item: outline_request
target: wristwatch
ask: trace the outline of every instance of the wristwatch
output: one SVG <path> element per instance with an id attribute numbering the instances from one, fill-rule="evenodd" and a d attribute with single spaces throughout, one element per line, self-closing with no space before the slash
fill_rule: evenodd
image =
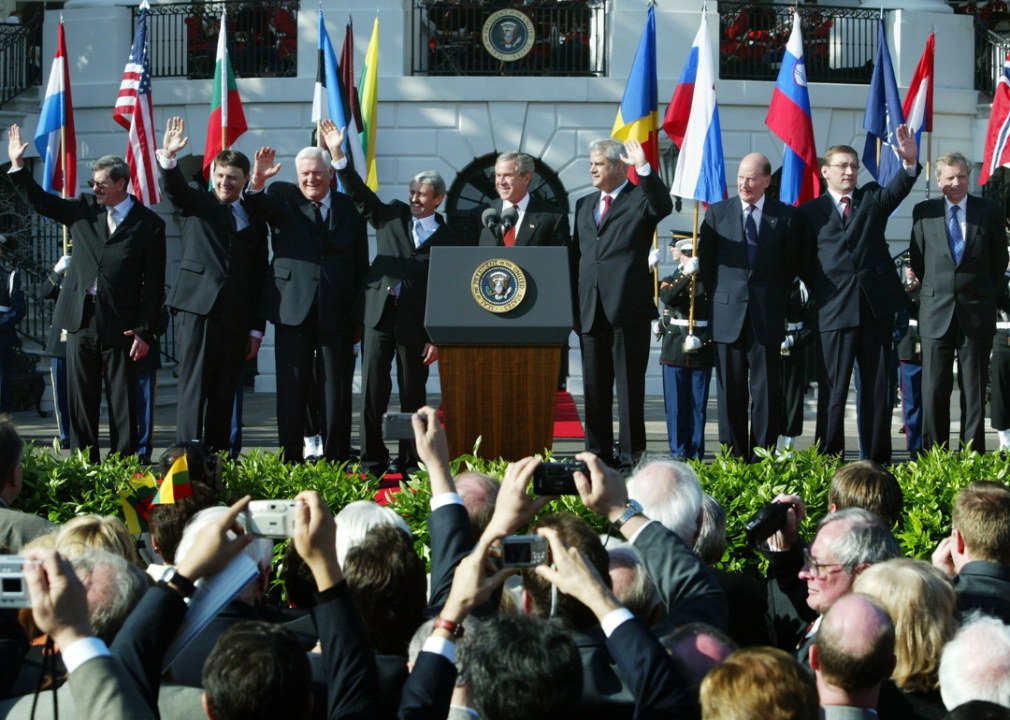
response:
<path id="1" fill-rule="evenodd" d="M 173 567 L 164 578 L 164 583 L 173 585 L 184 597 L 192 597 L 195 591 L 195 583 L 191 580 L 182 575 Z"/>
<path id="2" fill-rule="evenodd" d="M 643 509 L 641 505 L 638 501 L 629 498 L 627 502 L 626 508 L 620 517 L 611 523 L 614 529 L 619 529 L 632 518 L 643 513 Z"/>

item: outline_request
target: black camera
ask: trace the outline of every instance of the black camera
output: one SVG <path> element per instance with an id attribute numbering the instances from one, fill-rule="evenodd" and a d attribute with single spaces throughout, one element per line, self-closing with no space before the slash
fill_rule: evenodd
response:
<path id="1" fill-rule="evenodd" d="M 414 440 L 415 437 L 411 419 L 415 413 L 385 413 L 383 416 L 382 432 L 384 440 Z M 427 416 L 420 414 L 421 422 L 426 426 L 427 420 Z"/>
<path id="2" fill-rule="evenodd" d="M 522 535 L 503 538 L 502 551 L 502 567 L 533 567 L 537 565 L 544 565 L 550 563 L 550 548 L 547 539 L 539 535 Z"/>
<path id="3" fill-rule="evenodd" d="M 586 463 L 579 461 L 569 462 L 544 462 L 534 470 L 533 477 L 534 492 L 540 495 L 579 495 L 574 480 L 574 472 L 581 472 L 588 476 L 589 472 Z"/>
<path id="4" fill-rule="evenodd" d="M 787 519 L 787 512 L 792 507 L 792 503 L 771 503 L 748 519 L 744 524 L 745 535 L 750 544 L 756 547 L 760 545 L 785 526 Z"/>

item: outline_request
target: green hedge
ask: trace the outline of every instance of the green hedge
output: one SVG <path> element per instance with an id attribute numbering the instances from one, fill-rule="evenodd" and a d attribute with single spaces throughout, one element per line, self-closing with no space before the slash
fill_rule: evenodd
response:
<path id="1" fill-rule="evenodd" d="M 829 479 L 840 462 L 808 450 L 789 457 L 768 457 L 753 466 L 722 454 L 710 465 L 695 463 L 704 489 L 723 503 L 728 519 L 728 546 L 721 567 L 753 573 L 763 572 L 762 559 L 747 546 L 741 523 L 781 492 L 803 496 L 809 511 L 802 531 L 810 538 L 817 520 L 826 513 Z M 971 451 L 956 455 L 935 450 L 917 462 L 895 466 L 894 471 L 904 493 L 904 517 L 895 531 L 906 556 L 927 559 L 938 543 L 949 534 L 951 505 L 958 489 L 978 479 L 1007 481 L 1010 463 L 995 454 L 979 455 Z M 14 506 L 61 523 L 82 512 L 121 516 L 118 489 L 127 488 L 126 480 L 141 469 L 134 458 L 109 460 L 93 466 L 79 453 L 61 461 L 48 447 L 27 446 L 24 464 L 24 488 Z M 224 482 L 235 496 L 250 495 L 255 499 L 290 498 L 305 489 L 317 489 L 334 512 L 355 500 L 372 499 L 380 487 L 375 477 L 346 476 L 354 468 L 323 462 L 313 465 L 284 465 L 275 454 L 253 451 L 238 464 L 225 462 Z M 428 560 L 427 519 L 430 495 L 423 469 L 396 492 L 392 506 L 412 526 L 419 555 Z M 565 497 L 544 509 L 544 514 L 564 509 L 586 518 L 599 532 L 605 532 L 606 522 L 588 512 L 577 497 Z M 453 462 L 453 473 L 471 468 L 501 478 L 507 465 L 502 461 L 489 461 L 466 455 Z"/>

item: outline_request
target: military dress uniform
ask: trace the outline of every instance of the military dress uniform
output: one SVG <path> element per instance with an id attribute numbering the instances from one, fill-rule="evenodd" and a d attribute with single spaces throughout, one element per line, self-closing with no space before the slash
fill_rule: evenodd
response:
<path id="1" fill-rule="evenodd" d="M 991 361 L 991 422 L 993 429 L 997 430 L 1000 436 L 1000 445 L 1001 451 L 1010 447 L 1010 290 L 1006 279 L 999 288 L 996 301 L 997 305 L 996 332 L 994 337 Z"/>
<path id="2" fill-rule="evenodd" d="M 922 359 L 921 338 L 918 325 L 919 303 L 921 284 L 917 277 L 910 280 L 906 277 L 902 280 L 908 300 L 908 330 L 898 344 L 897 349 L 900 362 L 900 384 L 902 403 L 902 414 L 906 435 L 906 446 L 913 458 L 922 450 L 922 431 L 923 427 L 922 406 Z"/>
<path id="3" fill-rule="evenodd" d="M 809 294 L 804 284 L 797 277 L 787 296 L 785 339 L 782 345 L 782 399 L 780 425 L 782 439 L 781 448 L 786 449 L 794 445 L 794 439 L 802 434 L 805 390 L 808 383 L 807 371 L 809 364 L 808 356 L 813 350 L 813 341 L 817 336 L 815 329 L 816 315 L 810 302 Z"/>
<path id="4" fill-rule="evenodd" d="M 695 318 L 694 335 L 702 342 L 702 349 L 692 352 L 685 352 L 684 342 L 688 334 L 690 311 L 690 279 L 679 266 L 674 273 L 661 281 L 660 298 L 666 306 L 656 327 L 662 339 L 660 362 L 662 367 L 665 406 L 669 445 L 672 456 L 688 459 L 702 459 L 704 454 L 704 436 L 709 389 L 714 361 L 714 348 L 708 324 L 708 300 L 701 280 L 695 282 Z"/>
<path id="5" fill-rule="evenodd" d="M 65 449 L 70 447 L 69 406 L 67 372 L 67 342 L 66 335 L 60 327 L 51 324 L 47 336 L 45 353 L 50 359 L 51 386 L 54 398 L 54 412 L 57 422 L 58 437 L 61 447 Z M 54 271 L 49 276 L 43 298 L 56 302 L 62 285 L 63 273 Z"/>

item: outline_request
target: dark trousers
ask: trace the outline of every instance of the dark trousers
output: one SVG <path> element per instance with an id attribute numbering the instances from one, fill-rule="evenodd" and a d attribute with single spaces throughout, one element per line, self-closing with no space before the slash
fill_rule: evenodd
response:
<path id="1" fill-rule="evenodd" d="M 219 309 L 216 305 L 208 315 L 199 315 L 183 311 L 176 311 L 175 326 L 179 365 L 177 413 L 177 442 L 183 442 L 200 438 L 216 451 L 224 451 L 229 449 L 233 404 L 245 357 L 248 335 L 235 330 L 223 323 Z"/>
<path id="2" fill-rule="evenodd" d="M 969 338 L 963 333 L 955 313 L 947 330 L 941 338 L 922 337 L 923 399 L 923 448 L 926 452 L 936 444 L 950 447 L 950 401 L 953 390 L 953 365 L 956 352 L 964 401 L 961 422 L 961 437 L 966 445 L 970 442 L 974 451 L 985 453 L 985 396 L 989 358 L 992 347 L 992 335 L 987 335 L 980 339 Z"/>
<path id="3" fill-rule="evenodd" d="M 646 437 L 644 413 L 645 381 L 651 340 L 650 321 L 646 320 L 619 327 L 613 326 L 606 317 L 602 306 L 598 301 L 593 327 L 581 336 L 585 393 L 586 429 L 586 450 L 599 456 L 606 462 L 611 462 L 613 443 L 613 389 L 616 381 L 618 402 L 620 458 L 619 465 L 629 469 L 646 450 Z"/>
<path id="4" fill-rule="evenodd" d="M 923 431 L 922 390 L 922 363 L 901 361 L 900 370 L 903 422 L 906 434 L 906 447 L 913 459 L 922 451 Z"/>
<path id="5" fill-rule="evenodd" d="M 891 439 L 890 428 L 893 409 L 888 390 L 888 377 L 892 340 L 893 317 L 875 319 L 864 297 L 860 295 L 860 326 L 838 330 L 822 331 L 820 337 L 823 363 L 819 376 L 818 393 L 824 393 L 823 403 L 819 397 L 817 428 L 821 454 L 845 454 L 845 410 L 854 363 L 859 362 L 863 392 L 857 394 L 858 409 L 866 457 L 886 466 L 891 462 Z"/>
<path id="6" fill-rule="evenodd" d="M 426 386 L 430 368 L 423 363 L 423 346 L 405 345 L 399 342 L 395 332 L 397 306 L 395 297 L 389 296 L 379 322 L 374 328 L 366 326 L 362 339 L 362 386 L 363 404 L 360 427 L 363 464 L 374 467 L 380 472 L 386 470 L 389 454 L 382 437 L 382 417 L 388 406 L 392 388 L 391 369 L 395 354 L 400 412 L 411 413 L 426 405 Z M 415 443 L 411 440 L 400 440 L 399 445 L 399 459 L 408 467 L 416 466 L 418 461 Z"/>
<path id="7" fill-rule="evenodd" d="M 14 370 L 14 363 L 15 351 L 13 346 L 11 347 L 0 348 L 0 412 L 9 412 L 11 399 L 10 377 Z"/>
<path id="8" fill-rule="evenodd" d="M 760 460 L 754 453 L 755 448 L 774 448 L 778 439 L 782 397 L 781 388 L 781 345 L 760 345 L 754 335 L 749 315 L 744 320 L 740 336 L 732 343 L 716 343 L 716 361 L 719 438 L 721 444 L 727 444 L 734 456 L 754 462 Z M 750 405 L 750 428 L 748 431 L 748 409 Z"/>
<path id="9" fill-rule="evenodd" d="M 50 357 L 51 382 L 54 398 L 54 413 L 56 417 L 60 442 L 65 446 L 69 445 L 69 435 L 70 431 L 69 422 L 68 386 L 67 377 L 67 365 L 66 358 L 58 357 Z"/>
<path id="10" fill-rule="evenodd" d="M 94 302 L 89 298 L 85 303 L 81 329 L 67 336 L 67 360 L 72 448 L 82 450 L 90 446 L 89 457 L 92 463 L 100 462 L 98 438 L 103 379 L 109 414 L 110 450 L 124 457 L 135 454 L 138 446 L 138 432 L 136 398 L 137 367 L 135 361 L 129 357 L 130 344 L 111 346 L 101 343 L 95 326 Z"/>
<path id="11" fill-rule="evenodd" d="M 711 368 L 691 368 L 661 364 L 663 375 L 664 398 L 668 440 L 670 451 L 673 456 L 688 459 L 703 459 L 704 449 L 706 414 L 712 370 Z"/>
<path id="12" fill-rule="evenodd" d="M 157 391 L 157 368 L 138 373 L 137 384 L 138 449 L 138 455 L 145 455 L 149 457 L 153 454 L 154 444 L 154 419 Z"/>
<path id="13" fill-rule="evenodd" d="M 244 392 L 244 370 L 243 368 L 238 386 L 235 393 L 231 417 L 231 422 L 228 453 L 231 459 L 238 459 L 242 448 L 242 424 Z"/>
<path id="14" fill-rule="evenodd" d="M 317 309 L 314 305 L 304 323 L 296 326 L 279 324 L 275 329 L 277 353 L 277 412 L 279 440 L 286 462 L 301 462 L 303 458 L 305 416 L 314 362 L 316 363 L 324 455 L 329 461 L 340 462 L 349 460 L 351 428 L 352 384 L 355 363 L 353 334 L 331 334 L 319 329 Z"/>
<path id="15" fill-rule="evenodd" d="M 991 360 L 992 385 L 991 390 L 991 420 L 994 430 L 1003 430 L 1010 429 L 1010 350 L 1005 336 L 996 335 L 994 342 L 1003 342 L 1003 349 L 994 349 Z"/>
<path id="16" fill-rule="evenodd" d="M 790 350 L 790 354 L 786 356 L 781 356 L 782 378 L 781 382 L 782 398 L 779 434 L 788 437 L 797 437 L 802 435 L 803 429 L 804 401 L 806 382 L 807 346 L 799 348 L 794 346 Z"/>

